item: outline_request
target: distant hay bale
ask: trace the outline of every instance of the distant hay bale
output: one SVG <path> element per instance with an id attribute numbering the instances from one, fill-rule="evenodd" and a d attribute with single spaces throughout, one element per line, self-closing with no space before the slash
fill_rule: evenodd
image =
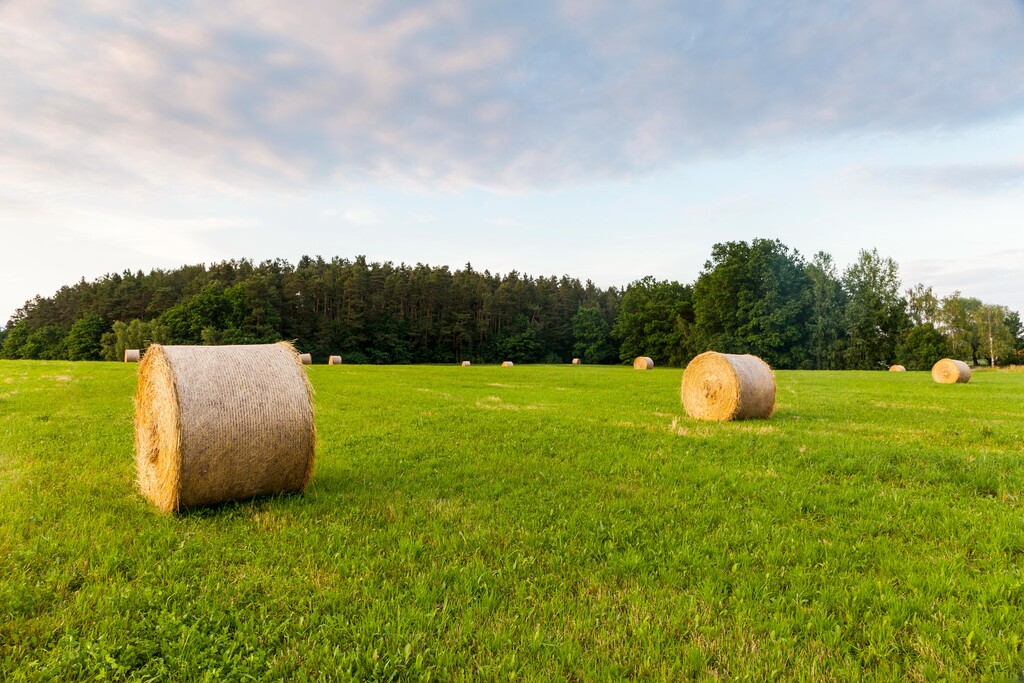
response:
<path id="1" fill-rule="evenodd" d="M 889 367 L 888 372 L 904 372 L 907 370 L 903 365 L 895 364 Z"/>
<path id="2" fill-rule="evenodd" d="M 471 366 L 471 362 L 467 360 L 461 362 L 461 366 L 464 367 L 469 367 Z"/>
<path id="3" fill-rule="evenodd" d="M 768 418 L 774 410 L 776 388 L 774 374 L 769 366 L 758 357 L 750 355 L 725 354 L 709 351 L 694 358 L 685 369 L 682 382 L 682 401 L 687 414 L 694 419 L 724 421 L 754 418 Z"/>
<path id="4" fill-rule="evenodd" d="M 307 353 L 302 353 L 304 354 L 299 354 L 300 363 L 303 365 L 307 365 L 312 364 L 312 359 L 311 354 Z"/>
<path id="5" fill-rule="evenodd" d="M 501 363 L 501 367 L 513 367 L 513 365 L 514 365 L 512 361 L 504 361 Z"/>
<path id="6" fill-rule="evenodd" d="M 144 496 L 163 512 L 239 500 L 259 495 L 303 491 L 313 471 L 316 438 L 311 389 L 295 349 L 287 342 L 265 345 L 225 346 L 150 346 L 140 365 L 135 403 L 136 468 L 139 485 Z"/>
<path id="7" fill-rule="evenodd" d="M 579 358 L 573 358 L 572 361 L 572 365 L 580 365 L 581 363 L 581 359 Z"/>
<path id="8" fill-rule="evenodd" d="M 342 365 L 342 357 L 339 355 L 333 355 L 329 357 L 329 365 Z"/>
<path id="9" fill-rule="evenodd" d="M 637 357 L 633 363 L 633 368 L 639 370 L 648 370 L 653 369 L 654 363 L 652 359 L 648 357 Z"/>
<path id="10" fill-rule="evenodd" d="M 126 349 L 124 353 L 124 363 L 140 362 L 140 349 Z"/>
<path id="11" fill-rule="evenodd" d="M 971 368 L 963 361 L 946 358 L 937 362 L 933 367 L 931 371 L 932 377 L 935 382 L 944 384 L 963 383 L 967 383 L 971 377 Z"/>

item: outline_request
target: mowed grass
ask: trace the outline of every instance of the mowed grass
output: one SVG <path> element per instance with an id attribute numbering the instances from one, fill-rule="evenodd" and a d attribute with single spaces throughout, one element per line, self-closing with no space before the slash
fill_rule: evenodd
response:
<path id="1" fill-rule="evenodd" d="M 132 404 L 136 366 L 110 363 L 0 362 L 0 669 L 7 680 L 622 680 L 1019 680 L 1024 670 L 1024 375 L 978 372 L 968 385 L 938 386 L 927 373 L 779 372 L 777 412 L 769 421 L 698 423 L 686 418 L 679 401 L 680 370 L 592 367 L 313 367 L 319 441 L 316 474 L 306 494 L 279 496 L 173 516 L 157 514 L 135 490 Z"/>

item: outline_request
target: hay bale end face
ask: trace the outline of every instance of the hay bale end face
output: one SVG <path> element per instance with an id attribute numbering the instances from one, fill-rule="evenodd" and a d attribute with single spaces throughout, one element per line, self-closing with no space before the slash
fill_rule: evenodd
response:
<path id="1" fill-rule="evenodd" d="M 581 365 L 581 359 L 579 358 L 573 358 L 572 361 L 572 365 Z"/>
<path id="2" fill-rule="evenodd" d="M 654 365 L 653 360 L 649 357 L 637 357 L 633 363 L 633 368 L 639 370 L 648 370 L 653 369 Z"/>
<path id="3" fill-rule="evenodd" d="M 944 384 L 967 383 L 971 377 L 971 368 L 963 361 L 946 358 L 937 362 L 933 367 L 931 372 L 933 380 L 938 383 Z"/>
<path id="4" fill-rule="evenodd" d="M 126 349 L 124 353 L 124 362 L 126 363 L 139 362 L 141 355 L 139 349 Z"/>
<path id="5" fill-rule="evenodd" d="M 461 362 L 461 366 L 464 367 L 469 367 L 471 366 L 471 362 L 467 360 Z"/>
<path id="6" fill-rule="evenodd" d="M 501 367 L 513 367 L 513 365 L 514 365 L 512 361 L 504 361 L 501 363 Z"/>
<path id="7" fill-rule="evenodd" d="M 889 367 L 888 372 L 905 372 L 906 368 L 903 366 L 898 364 L 894 364 Z"/>
<path id="8" fill-rule="evenodd" d="M 139 485 L 144 496 L 163 512 L 168 512 L 274 493 L 303 491 L 312 474 L 316 439 L 311 389 L 297 352 L 285 342 L 267 345 L 225 346 L 150 346 L 140 365 L 135 404 L 136 467 Z"/>
<path id="9" fill-rule="evenodd" d="M 725 421 L 769 417 L 774 410 L 776 387 L 774 375 L 770 367 L 756 356 L 748 355 L 723 354 L 711 351 L 698 355 L 689 363 L 684 372 L 681 391 L 684 408 L 690 417 L 702 420 Z"/>
<path id="10" fill-rule="evenodd" d="M 339 355 L 333 355 L 329 357 L 329 365 L 342 365 L 342 357 Z"/>
<path id="11" fill-rule="evenodd" d="M 299 358 L 302 365 L 308 365 L 312 364 L 312 359 L 311 354 L 307 353 L 302 353 L 304 354 L 299 354 Z"/>

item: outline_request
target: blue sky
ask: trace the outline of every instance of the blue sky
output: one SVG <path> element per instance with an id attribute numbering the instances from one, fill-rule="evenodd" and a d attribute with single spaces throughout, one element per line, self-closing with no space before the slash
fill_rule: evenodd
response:
<path id="1" fill-rule="evenodd" d="M 717 241 L 777 238 L 806 255 L 827 250 L 842 269 L 865 247 L 897 260 L 905 288 L 919 282 L 1024 310 L 1024 1 L 971 3 L 949 0 L 622 2 L 305 2 L 134 3 L 110 0 L 68 4 L 18 0 L 0 3 L 0 320 L 32 296 L 113 271 L 161 268 L 232 258 L 297 260 L 302 254 L 427 263 L 591 278 L 600 286 L 624 285 L 645 275 L 692 282 Z"/>

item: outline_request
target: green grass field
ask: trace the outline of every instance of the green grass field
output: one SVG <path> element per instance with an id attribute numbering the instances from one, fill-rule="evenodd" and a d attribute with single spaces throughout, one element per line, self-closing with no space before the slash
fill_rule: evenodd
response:
<path id="1" fill-rule="evenodd" d="M 720 424 L 691 422 L 680 407 L 680 370 L 542 366 L 505 368 L 312 366 L 319 438 L 317 470 L 306 494 L 274 497 L 173 516 L 159 516 L 135 490 L 132 404 L 136 365 L 0 360 L 0 678 L 8 680 L 625 680 L 1021 680 L 1024 667 L 1024 374 L 977 373 L 968 385 L 936 386 L 927 373 L 777 372 L 778 406 L 771 420 Z"/>

